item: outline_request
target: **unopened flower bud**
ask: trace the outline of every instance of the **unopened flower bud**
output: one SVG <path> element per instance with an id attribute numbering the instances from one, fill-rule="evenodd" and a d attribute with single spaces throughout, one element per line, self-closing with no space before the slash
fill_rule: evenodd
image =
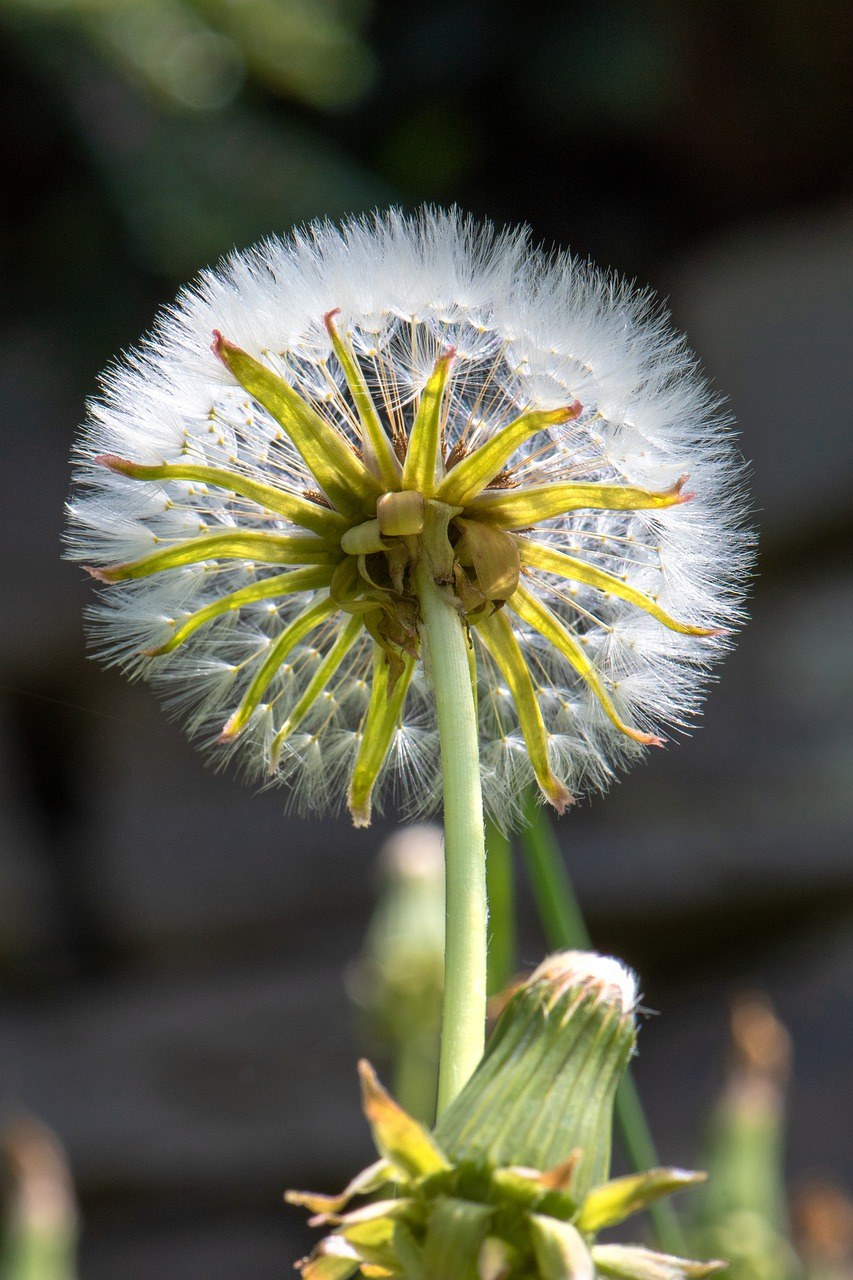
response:
<path id="1" fill-rule="evenodd" d="M 615 1091 L 635 1046 L 636 977 L 617 960 L 572 950 L 549 957 L 515 993 L 503 1011 L 479 1067 L 458 1098 L 444 1114 L 435 1133 L 440 1144 L 454 1159 L 499 1166 L 511 1164 L 550 1170 L 580 1150 L 573 1174 L 573 1193 L 581 1196 L 607 1176 L 610 1162 L 612 1111 Z"/>
<path id="2" fill-rule="evenodd" d="M 349 992 L 362 1014 L 362 1034 L 371 1052 L 375 1047 L 392 1062 L 395 1097 L 415 1118 L 431 1122 L 434 1117 L 443 985 L 445 917 L 443 836 L 440 828 L 426 824 L 411 826 L 393 834 L 381 850 L 382 891 L 358 961 L 350 970 Z"/>

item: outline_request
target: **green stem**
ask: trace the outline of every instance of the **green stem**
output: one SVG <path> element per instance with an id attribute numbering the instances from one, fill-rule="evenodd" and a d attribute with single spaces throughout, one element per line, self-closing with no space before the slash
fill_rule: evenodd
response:
<path id="1" fill-rule="evenodd" d="M 522 842 L 535 899 L 549 947 L 591 949 L 592 942 L 550 822 L 535 793 L 531 790 L 526 798 L 524 815 L 527 825 L 522 832 Z M 616 1095 L 615 1116 L 625 1152 L 637 1172 L 659 1165 L 659 1161 L 636 1086 L 630 1073 L 626 1073 Z M 661 1248 L 668 1252 L 683 1255 L 686 1249 L 682 1226 L 669 1203 L 659 1202 L 648 1208 Z"/>
<path id="2" fill-rule="evenodd" d="M 423 562 L 415 573 L 422 620 L 421 628 L 435 699 L 440 742 L 443 785 L 446 879 L 445 981 L 438 1093 L 438 1115 L 456 1097 L 483 1055 L 485 1032 L 487 930 L 486 859 L 477 720 L 465 628 L 456 610 L 437 588 Z"/>
<path id="3" fill-rule="evenodd" d="M 504 990 L 512 978 L 516 968 L 515 901 L 511 844 L 507 836 L 493 822 L 486 820 L 486 869 L 489 912 L 489 942 L 487 962 L 488 993 L 491 997 Z"/>

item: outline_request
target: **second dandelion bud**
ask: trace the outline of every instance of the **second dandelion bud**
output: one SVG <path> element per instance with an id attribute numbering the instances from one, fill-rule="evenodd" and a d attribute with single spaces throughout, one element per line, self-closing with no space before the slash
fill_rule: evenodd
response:
<path id="1" fill-rule="evenodd" d="M 109 378 L 105 399 L 94 406 L 79 455 L 79 493 L 72 505 L 73 550 L 110 589 L 96 616 L 105 655 L 154 680 L 204 741 L 289 784 L 303 808 L 324 807 L 346 790 L 355 821 L 367 823 L 379 782 L 390 776 L 412 809 L 431 808 L 439 796 L 434 713 L 421 659 L 426 594 L 436 593 L 469 633 L 486 804 L 501 818 L 511 817 L 520 791 L 532 778 L 559 810 L 584 783 L 605 784 L 614 766 L 690 715 L 707 666 L 737 617 L 745 541 L 739 525 L 738 464 L 684 346 L 642 298 L 574 262 L 531 252 L 523 235 L 498 236 L 453 214 L 391 215 L 374 222 L 329 226 L 237 256 L 186 294 L 135 356 Z"/>

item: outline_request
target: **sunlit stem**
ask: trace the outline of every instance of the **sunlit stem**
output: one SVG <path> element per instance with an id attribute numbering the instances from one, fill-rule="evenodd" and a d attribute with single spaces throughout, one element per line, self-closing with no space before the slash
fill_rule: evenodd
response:
<path id="1" fill-rule="evenodd" d="M 487 931 L 486 856 L 477 721 L 470 673 L 467 634 L 459 614 L 442 594 L 422 562 L 415 573 L 422 618 L 422 634 L 435 697 L 442 765 L 446 872 L 445 983 L 438 1094 L 439 1115 L 458 1094 L 483 1055 L 485 1032 Z"/>

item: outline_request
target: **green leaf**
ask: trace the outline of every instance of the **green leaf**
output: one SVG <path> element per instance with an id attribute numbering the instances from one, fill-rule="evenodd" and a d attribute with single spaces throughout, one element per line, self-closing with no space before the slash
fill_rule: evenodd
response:
<path id="1" fill-rule="evenodd" d="M 264 660 L 250 684 L 238 708 L 229 719 L 223 729 L 219 741 L 227 741 L 234 738 L 246 725 L 281 665 L 296 645 L 309 633 L 338 610 L 336 603 L 327 596 L 311 605 L 285 628 L 271 645 Z"/>
<path id="2" fill-rule="evenodd" d="M 522 529 L 570 512 L 583 509 L 627 510 L 664 508 L 688 501 L 694 495 L 682 492 L 688 476 L 682 476 L 667 490 L 653 491 L 627 486 L 587 483 L 550 484 L 514 490 L 482 493 L 467 505 L 465 514 L 482 521 L 496 524 L 505 529 Z"/>
<path id="3" fill-rule="evenodd" d="M 588 1248 L 583 1238 L 576 1228 L 569 1223 L 541 1215 L 531 1214 L 529 1220 L 534 1251 L 541 1280 L 595 1280 L 595 1268 Z"/>
<path id="4" fill-rule="evenodd" d="M 682 634 L 704 636 L 719 634 L 717 630 L 688 625 L 680 622 L 667 613 L 653 598 L 637 590 L 624 581 L 582 560 L 563 554 L 549 547 L 526 538 L 517 538 L 522 563 L 527 566 L 558 575 L 571 581 L 581 582 L 631 603 L 649 614 L 669 629 Z"/>
<path id="5" fill-rule="evenodd" d="M 369 472 L 342 434 L 319 414 L 287 383 L 268 368 L 214 331 L 214 351 L 244 389 L 272 414 L 286 432 L 319 486 L 336 509 L 352 520 L 362 519 L 373 514 L 377 497 L 383 491 L 379 480 Z"/>
<path id="6" fill-rule="evenodd" d="M 696 1185 L 706 1180 L 707 1174 L 672 1168 L 660 1168 L 615 1179 L 593 1189 L 584 1202 L 577 1223 L 580 1230 L 587 1232 L 597 1232 L 603 1228 L 618 1223 L 632 1214 L 641 1211 L 660 1198 L 682 1189 Z"/>
<path id="7" fill-rule="evenodd" d="M 434 496 L 436 485 L 436 474 L 438 469 L 442 426 L 442 405 L 451 365 L 455 355 L 455 349 L 450 349 L 439 357 L 421 395 L 414 422 L 411 428 L 402 478 L 401 487 L 406 490 L 417 490 L 427 499 Z"/>
<path id="8" fill-rule="evenodd" d="M 507 603 L 510 609 L 532 626 L 562 654 L 594 693 L 611 722 L 625 735 L 644 745 L 663 746 L 663 740 L 656 735 L 638 730 L 625 723 L 619 715 L 593 664 L 584 651 L 582 646 L 565 627 L 555 613 L 524 588 L 520 587 Z"/>
<path id="9" fill-rule="evenodd" d="M 264 579 L 225 595 L 193 613 L 178 625 L 168 640 L 159 646 L 143 651 L 149 656 L 159 656 L 173 651 L 183 643 L 200 627 L 216 617 L 262 599 L 282 598 L 300 591 L 312 591 L 329 585 L 334 572 L 333 566 L 324 566 L 299 569 Z"/>
<path id="10" fill-rule="evenodd" d="M 724 1269 L 728 1263 L 718 1260 L 702 1262 L 656 1252 L 637 1246 L 599 1245 L 592 1248 L 592 1255 L 597 1269 L 604 1277 L 613 1277 L 617 1280 L 698 1280 Z"/>
<path id="11" fill-rule="evenodd" d="M 364 1112 L 369 1122 L 375 1143 L 381 1154 L 411 1179 L 449 1170 L 450 1165 L 428 1131 L 401 1108 L 380 1084 L 372 1067 L 365 1059 L 359 1063 Z"/>
<path id="12" fill-rule="evenodd" d="M 373 399 L 368 388 L 362 371 L 349 343 L 341 337 L 334 322 L 334 317 L 340 312 L 336 309 L 324 315 L 324 323 L 332 342 L 333 349 L 342 367 L 347 384 L 355 404 L 361 426 L 365 458 L 374 458 L 377 473 L 386 489 L 397 490 L 400 486 L 402 468 L 379 418 Z"/>
<path id="13" fill-rule="evenodd" d="M 112 455 L 100 455 L 94 460 L 112 471 L 136 480 L 161 482 L 166 481 L 192 482 L 223 489 L 254 502 L 264 510 L 274 513 L 300 525 L 330 542 L 337 543 L 348 527 L 348 521 L 339 513 L 317 503 L 226 469 L 183 463 L 168 463 L 152 466 L 141 465 Z"/>
<path id="14" fill-rule="evenodd" d="M 476 634 L 495 662 L 508 685 L 514 701 L 536 779 L 546 797 L 561 814 L 572 801 L 571 796 L 552 772 L 548 755 L 548 735 L 545 727 L 532 678 L 510 624 L 504 613 L 496 613 L 490 617 L 482 620 L 476 626 Z"/>
<path id="15" fill-rule="evenodd" d="M 438 487 L 436 498 L 449 504 L 467 505 L 499 474 L 514 452 L 530 438 L 547 427 L 564 423 L 578 417 L 582 410 L 581 404 L 576 401 L 571 405 L 551 410 L 537 410 L 526 413 L 507 425 L 453 467 Z"/>
<path id="16" fill-rule="evenodd" d="M 403 669 L 392 686 L 390 667 L 382 645 L 376 644 L 374 649 L 373 678 L 369 705 L 361 727 L 361 740 L 349 786 L 348 806 L 355 826 L 369 826 L 370 821 L 372 793 L 391 745 L 391 741 L 400 721 L 406 697 L 416 664 L 410 654 L 403 654 L 399 661 Z"/>
<path id="17" fill-rule="evenodd" d="M 239 559 L 251 562 L 277 564 L 334 564 L 340 559 L 340 553 L 331 549 L 315 536 L 283 535 L 252 531 L 230 531 L 222 533 L 205 534 L 190 538 L 132 561 L 104 568 L 86 567 L 91 576 L 106 583 L 140 579 L 166 570 L 218 559 Z"/>

